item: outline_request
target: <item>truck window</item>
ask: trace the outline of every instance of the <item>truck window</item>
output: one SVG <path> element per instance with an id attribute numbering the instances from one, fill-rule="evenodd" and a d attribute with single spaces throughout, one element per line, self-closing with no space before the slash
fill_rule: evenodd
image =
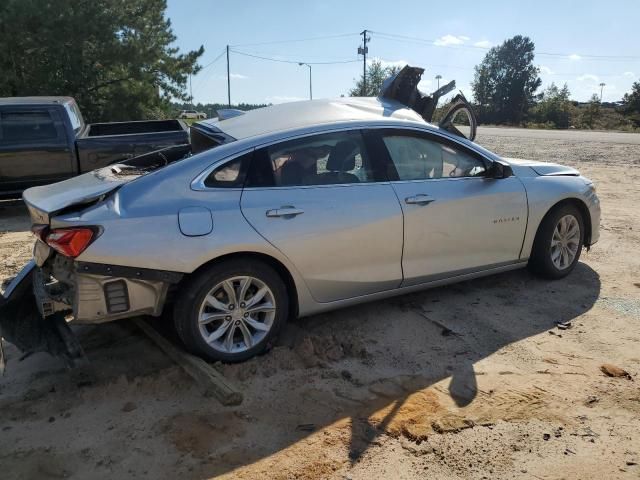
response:
<path id="1" fill-rule="evenodd" d="M 74 101 L 69 103 L 65 103 L 64 105 L 70 120 L 74 133 L 78 133 L 82 127 L 83 122 L 82 117 L 78 108 Z"/>
<path id="2" fill-rule="evenodd" d="M 39 111 L 9 111 L 0 113 L 0 142 L 4 144 L 31 142 L 45 142 L 59 139 L 54 121 L 49 112 L 45 110 Z"/>

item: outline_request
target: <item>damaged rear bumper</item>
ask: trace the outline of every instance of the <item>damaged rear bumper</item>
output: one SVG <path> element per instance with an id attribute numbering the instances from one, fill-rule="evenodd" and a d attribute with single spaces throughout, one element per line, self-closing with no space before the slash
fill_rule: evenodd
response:
<path id="1" fill-rule="evenodd" d="M 139 315 L 148 315 L 157 316 L 161 315 L 169 288 L 173 284 L 177 284 L 184 275 L 180 273 L 128 267 L 80 262 L 74 263 L 75 272 L 74 321 L 81 323 L 99 323 Z"/>
<path id="2" fill-rule="evenodd" d="M 82 355 L 82 351 L 66 322 L 81 323 L 100 323 L 140 315 L 161 316 L 169 288 L 183 279 L 181 273 L 81 262 L 53 253 L 44 261 L 38 259 L 30 261 L 10 283 L 0 297 L 0 335 L 25 352 L 46 351 L 54 355 L 63 356 L 73 364 L 73 359 Z"/>
<path id="3" fill-rule="evenodd" d="M 35 261 L 31 259 L 23 268 L 8 284 L 5 289 L 0 295 L 0 307 L 7 303 L 12 299 L 17 297 L 24 293 L 24 291 L 30 289 L 31 281 L 31 276 L 36 266 Z"/>
<path id="4" fill-rule="evenodd" d="M 33 271 L 33 289 L 39 311 L 44 318 L 58 312 L 66 312 L 72 316 L 73 322 L 86 324 L 99 323 L 140 315 L 161 316 L 170 285 L 180 282 L 184 274 L 149 269 L 81 262 L 60 255 L 54 254 L 39 268 Z"/>
<path id="5" fill-rule="evenodd" d="M 36 300 L 34 294 L 34 273 L 38 270 L 35 262 L 31 261 L 22 270 L 7 286 L 5 290 L 0 294 L 0 371 L 4 371 L 4 353 L 1 340 L 5 339 L 13 344 L 26 354 L 43 351 L 63 358 L 70 368 L 84 362 L 85 357 L 81 347 L 68 325 L 64 313 L 55 314 L 46 319 L 41 316 L 36 305 Z"/>

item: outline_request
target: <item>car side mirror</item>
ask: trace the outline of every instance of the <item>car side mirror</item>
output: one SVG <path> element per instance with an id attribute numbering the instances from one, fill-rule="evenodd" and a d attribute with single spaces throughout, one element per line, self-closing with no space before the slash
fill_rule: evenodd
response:
<path id="1" fill-rule="evenodd" d="M 500 179 L 509 177 L 513 175 L 513 171 L 509 165 L 497 161 L 493 161 L 490 166 L 487 173 L 487 178 Z"/>

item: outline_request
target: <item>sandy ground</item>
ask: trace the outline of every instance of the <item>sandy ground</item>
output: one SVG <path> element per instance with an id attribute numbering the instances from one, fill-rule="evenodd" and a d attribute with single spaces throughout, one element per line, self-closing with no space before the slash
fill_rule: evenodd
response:
<path id="1" fill-rule="evenodd" d="M 486 135 L 477 141 L 505 156 L 557 161 L 576 167 L 596 181 L 603 208 L 602 238 L 565 281 L 543 282 L 522 270 L 317 316 L 291 323 L 272 353 L 237 366 L 215 366 L 242 388 L 246 399 L 240 407 L 221 407 L 214 399 L 205 397 L 196 385 L 128 322 L 76 329 L 91 361 L 91 369 L 67 372 L 61 362 L 42 353 L 21 360 L 16 348 L 8 347 L 8 371 L 0 381 L 0 470 L 3 479 L 48 478 L 166 478 L 199 479 L 220 476 L 243 478 L 367 479 L 372 478 L 481 478 L 586 479 L 640 478 L 640 145 L 564 139 Z M 0 207 L 0 278 L 14 274 L 31 254 L 24 207 Z M 631 378 L 604 376 L 599 367 L 608 362 L 629 371 Z M 559 330 L 555 322 L 571 322 L 571 329 Z"/>

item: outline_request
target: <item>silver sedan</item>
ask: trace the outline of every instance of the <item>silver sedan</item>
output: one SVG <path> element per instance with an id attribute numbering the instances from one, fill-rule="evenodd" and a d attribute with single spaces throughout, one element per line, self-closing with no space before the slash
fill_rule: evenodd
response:
<path id="1" fill-rule="evenodd" d="M 49 186 L 30 189 L 24 194 L 37 238 L 33 260 L 4 293 L 6 307 L 29 280 L 32 284 L 39 318 L 66 316 L 76 323 L 96 323 L 140 315 L 158 316 L 172 307 L 176 329 L 188 350 L 214 361 L 239 362 L 267 350 L 287 319 L 528 266 L 542 276 L 557 280 L 573 271 L 583 247 L 591 247 L 599 237 L 600 208 L 593 183 L 571 168 L 554 164 L 502 158 L 474 143 L 475 119 L 463 97 L 458 97 L 440 125 L 429 124 L 438 99 L 450 85 L 426 96 L 415 89 L 422 69 L 408 67 L 387 83 L 379 98 L 346 98 L 282 104 L 249 112 L 221 111 L 219 117 L 193 126 L 190 145 L 169 148 Z"/>

